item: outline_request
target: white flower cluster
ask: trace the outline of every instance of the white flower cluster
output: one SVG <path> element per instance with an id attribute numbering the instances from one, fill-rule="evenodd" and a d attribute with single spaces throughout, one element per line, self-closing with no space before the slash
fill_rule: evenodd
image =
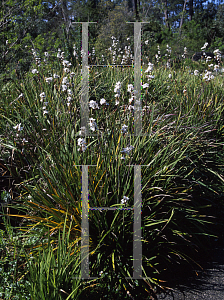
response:
<path id="1" fill-rule="evenodd" d="M 86 135 L 86 127 L 85 126 L 81 127 L 81 130 L 79 131 L 79 135 Z"/>
<path id="2" fill-rule="evenodd" d="M 146 83 L 142 85 L 143 89 L 148 88 L 150 86 L 148 85 L 150 84 Z"/>
<path id="3" fill-rule="evenodd" d="M 184 47 L 184 54 L 181 56 L 184 58 L 186 58 L 187 52 L 187 47 Z"/>
<path id="4" fill-rule="evenodd" d="M 96 101 L 92 100 L 91 99 L 89 103 L 89 107 L 91 107 L 93 109 L 99 109 L 99 107 Z"/>
<path id="5" fill-rule="evenodd" d="M 43 115 L 48 114 L 48 112 L 46 107 L 48 104 L 48 102 L 44 102 L 43 105 L 44 103 L 43 110 Z M 44 92 L 39 95 L 41 99 L 40 101 L 43 102 L 43 101 L 46 97 L 45 93 Z"/>
<path id="6" fill-rule="evenodd" d="M 199 75 L 199 71 L 198 70 L 194 70 L 194 75 L 197 76 Z"/>
<path id="7" fill-rule="evenodd" d="M 206 62 L 207 64 L 210 60 L 211 62 L 212 57 L 208 56 L 204 53 L 204 54 L 206 58 Z"/>
<path id="8" fill-rule="evenodd" d="M 67 101 L 67 106 L 69 107 L 71 105 L 72 97 L 71 97 L 73 94 L 70 88 L 69 90 L 68 88 L 67 93 L 68 94 Z"/>
<path id="9" fill-rule="evenodd" d="M 144 106 L 142 110 L 142 114 L 144 117 L 144 114 L 147 110 L 148 109 L 149 111 L 150 107 L 151 106 Z"/>
<path id="10" fill-rule="evenodd" d="M 95 119 L 91 118 L 89 120 L 90 129 L 93 131 L 95 131 L 97 129 L 97 125 L 95 121 Z"/>
<path id="11" fill-rule="evenodd" d="M 151 80 L 152 79 L 156 76 L 152 75 L 146 75 L 146 78 L 147 76 L 149 83 Z"/>
<path id="12" fill-rule="evenodd" d="M 39 73 L 37 69 L 33 69 L 31 72 L 33 73 L 31 74 L 38 74 Z"/>
<path id="13" fill-rule="evenodd" d="M 61 87 L 63 92 L 66 91 L 69 83 L 68 82 L 68 78 L 66 77 L 64 77 L 62 81 L 62 83 Z"/>
<path id="14" fill-rule="evenodd" d="M 63 61 L 64 57 L 64 52 L 62 52 L 60 48 L 58 49 L 57 58 L 61 58 Z"/>
<path id="15" fill-rule="evenodd" d="M 37 54 L 36 50 L 32 49 L 31 48 L 32 52 L 32 53 L 36 61 L 36 63 L 40 64 L 40 59 L 37 55 Z"/>
<path id="16" fill-rule="evenodd" d="M 205 70 L 207 71 L 204 76 L 203 78 L 205 81 L 209 81 L 215 78 L 213 74 L 212 76 L 212 72 Z"/>
<path id="17" fill-rule="evenodd" d="M 123 134 L 124 133 L 127 133 L 127 130 L 128 126 L 127 125 L 123 125 L 121 130 Z"/>
<path id="18" fill-rule="evenodd" d="M 208 45 L 207 41 L 202 48 L 201 46 L 201 50 L 207 49 L 206 48 Z"/>
<path id="19" fill-rule="evenodd" d="M 153 70 L 153 64 L 149 62 L 148 65 L 148 67 L 146 71 L 144 72 L 146 73 L 154 71 Z"/>
<path id="20" fill-rule="evenodd" d="M 54 77 L 47 77 L 49 78 L 45 78 L 45 80 L 48 84 L 52 82 L 53 78 Z"/>
<path id="21" fill-rule="evenodd" d="M 172 51 L 171 48 L 167 43 L 166 49 L 167 53 L 164 55 L 167 56 L 169 59 Z"/>
<path id="22" fill-rule="evenodd" d="M 104 98 L 103 97 L 100 101 L 101 106 L 102 105 L 106 104 L 104 105 L 109 105 L 109 102 L 108 104 Z"/>
<path id="23" fill-rule="evenodd" d="M 120 81 L 118 81 L 115 86 L 114 90 L 115 94 L 116 92 L 115 97 L 118 98 L 120 97 L 121 90 L 119 89 L 121 89 L 121 85 Z M 118 105 L 119 104 L 119 100 L 117 99 L 115 103 L 115 105 Z"/>
<path id="24" fill-rule="evenodd" d="M 160 46 L 158 44 L 157 49 L 158 47 L 158 52 L 155 56 L 158 63 L 159 61 L 159 60 L 161 57 L 160 53 L 161 54 L 160 50 Z"/>
<path id="25" fill-rule="evenodd" d="M 74 43 L 73 50 L 74 48 L 73 54 L 76 59 L 78 59 L 78 55 L 76 51 L 76 45 Z"/>
<path id="26" fill-rule="evenodd" d="M 120 152 L 128 155 L 129 155 L 129 154 L 134 148 L 131 144 L 129 147 L 123 148 L 124 149 Z M 125 156 L 122 156 L 121 159 L 125 160 Z"/>
<path id="27" fill-rule="evenodd" d="M 43 102 L 43 99 L 46 98 L 45 92 L 44 92 L 39 95 L 41 99 L 40 101 Z"/>
<path id="28" fill-rule="evenodd" d="M 15 126 L 13 128 L 18 131 L 18 132 L 23 130 L 23 127 L 21 127 L 21 123 L 20 123 Z"/>
<path id="29" fill-rule="evenodd" d="M 219 65 L 215 65 L 214 67 L 214 71 L 217 73 L 219 69 Z"/>
<path id="30" fill-rule="evenodd" d="M 79 138 L 78 141 L 78 146 L 81 148 L 78 148 L 78 151 L 82 150 L 83 152 L 86 151 L 87 148 L 85 139 L 81 138 Z"/>
<path id="31" fill-rule="evenodd" d="M 220 64 L 221 60 L 221 53 L 219 49 L 215 49 L 217 50 L 213 50 L 215 51 L 213 52 L 215 56 L 214 58 L 218 61 L 218 64 Z"/>
<path id="32" fill-rule="evenodd" d="M 129 103 L 131 103 L 136 97 L 134 95 L 134 86 L 132 84 L 128 84 L 128 88 L 127 91 L 131 93 L 131 98 L 129 98 Z"/>
<path id="33" fill-rule="evenodd" d="M 129 46 L 125 46 L 125 54 L 124 54 L 122 59 L 121 64 L 128 64 L 129 62 L 130 59 L 133 64 L 133 56 L 131 52 L 131 47 Z"/>
<path id="34" fill-rule="evenodd" d="M 125 204 L 126 205 L 129 199 L 127 196 L 123 196 L 122 201 L 121 199 L 121 204 Z"/>

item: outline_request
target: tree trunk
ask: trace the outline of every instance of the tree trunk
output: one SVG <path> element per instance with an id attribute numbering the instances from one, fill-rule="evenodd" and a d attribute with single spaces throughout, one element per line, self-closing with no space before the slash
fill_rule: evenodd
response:
<path id="1" fill-rule="evenodd" d="M 193 0 L 189 0 L 189 21 L 191 21 L 193 17 L 194 12 L 193 9 Z"/>
<path id="2" fill-rule="evenodd" d="M 67 2 L 66 0 L 62 0 L 62 8 L 61 6 L 62 10 L 62 13 L 64 21 L 64 23 L 66 26 L 66 30 L 67 34 L 68 34 L 70 26 L 71 26 L 71 20 L 69 19 L 67 6 Z"/>
<path id="3" fill-rule="evenodd" d="M 184 14 L 186 10 L 186 4 L 188 0 L 185 0 L 184 3 L 182 15 L 180 23 L 179 34 L 181 34 L 181 28 L 183 24 L 184 16 Z"/>
<path id="4" fill-rule="evenodd" d="M 165 5 L 164 11 L 165 23 L 167 28 L 169 28 L 168 15 L 167 4 L 167 0 L 164 0 L 164 7 Z"/>
<path id="5" fill-rule="evenodd" d="M 138 4 L 138 0 L 133 0 L 133 10 L 135 14 L 137 22 L 138 20 L 139 22 L 139 17 Z"/>

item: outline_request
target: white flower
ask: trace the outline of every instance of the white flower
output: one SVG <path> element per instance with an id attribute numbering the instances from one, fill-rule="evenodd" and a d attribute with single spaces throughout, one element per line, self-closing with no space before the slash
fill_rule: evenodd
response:
<path id="1" fill-rule="evenodd" d="M 214 71 L 218 71 L 219 67 L 220 66 L 216 65 L 214 67 Z"/>
<path id="2" fill-rule="evenodd" d="M 146 77 L 147 77 L 149 81 L 155 77 L 154 75 L 146 75 Z"/>
<path id="3" fill-rule="evenodd" d="M 185 88 L 183 91 L 184 95 L 188 94 L 187 93 L 187 90 Z"/>
<path id="4" fill-rule="evenodd" d="M 41 99 L 42 102 L 44 98 L 46 98 L 45 92 L 44 92 L 39 95 Z"/>
<path id="5" fill-rule="evenodd" d="M 128 197 L 124 196 L 123 197 L 121 201 L 121 204 L 127 204 L 127 201 L 130 199 Z"/>
<path id="6" fill-rule="evenodd" d="M 116 83 L 114 90 L 114 92 L 120 94 L 120 91 L 121 85 L 120 81 Z"/>
<path id="7" fill-rule="evenodd" d="M 96 108 L 99 109 L 99 107 L 96 101 L 92 100 L 90 100 L 89 105 L 91 108 L 96 109 Z"/>
<path id="8" fill-rule="evenodd" d="M 85 135 L 86 133 L 86 127 L 84 126 L 80 128 L 82 129 L 79 131 L 79 135 Z"/>
<path id="9" fill-rule="evenodd" d="M 48 111 L 47 110 L 43 110 L 43 115 L 48 114 Z"/>
<path id="10" fill-rule="evenodd" d="M 206 81 L 211 81 L 209 80 L 214 79 L 214 75 L 213 77 L 212 72 L 207 71 L 204 76 L 203 79 Z"/>
<path id="11" fill-rule="evenodd" d="M 24 96 L 24 94 L 22 92 L 18 97 L 18 99 Z"/>
<path id="12" fill-rule="evenodd" d="M 63 66 L 68 66 L 69 65 L 69 61 L 65 60 L 62 61 Z"/>
<path id="13" fill-rule="evenodd" d="M 52 82 L 53 78 L 51 77 L 47 78 L 45 78 L 46 82 L 48 83 Z"/>
<path id="14" fill-rule="evenodd" d="M 97 125 L 95 121 L 95 119 L 91 118 L 89 120 L 90 129 L 93 131 L 95 131 L 97 127 Z"/>
<path id="15" fill-rule="evenodd" d="M 21 123 L 17 124 L 16 126 L 12 127 L 18 131 L 24 130 L 23 129 L 23 127 L 21 127 Z"/>
<path id="16" fill-rule="evenodd" d="M 145 42 L 146 46 L 148 44 L 148 40 L 146 40 Z"/>
<path id="17" fill-rule="evenodd" d="M 100 277 L 103 273 L 103 271 L 100 271 L 99 274 Z"/>
<path id="18" fill-rule="evenodd" d="M 211 64 L 207 66 L 210 68 L 213 67 L 213 64 Z"/>
<path id="19" fill-rule="evenodd" d="M 103 97 L 100 101 L 100 104 L 103 105 L 104 104 L 109 105 Z"/>
<path id="20" fill-rule="evenodd" d="M 34 74 L 39 73 L 37 69 L 33 69 L 31 72 Z"/>
<path id="21" fill-rule="evenodd" d="M 198 70 L 194 70 L 194 75 L 197 76 L 199 75 L 199 71 Z"/>
<path id="22" fill-rule="evenodd" d="M 64 72 L 69 73 L 70 71 L 70 69 L 68 68 L 64 68 Z"/>
<path id="23" fill-rule="evenodd" d="M 149 86 L 149 85 L 150 84 L 147 83 L 143 84 L 143 89 L 146 88 L 150 87 Z"/>
<path id="24" fill-rule="evenodd" d="M 54 74 L 53 77 L 55 78 L 59 78 L 60 76 L 56 74 Z"/>
<path id="25" fill-rule="evenodd" d="M 170 79 L 172 78 L 172 74 L 170 74 L 168 75 Z"/>
<path id="26" fill-rule="evenodd" d="M 201 50 L 204 50 L 208 45 L 207 41 L 202 48 L 201 46 Z"/>
<path id="27" fill-rule="evenodd" d="M 73 95 L 72 91 L 70 90 L 72 89 L 68 89 L 67 91 L 68 95 Z"/>
<path id="28" fill-rule="evenodd" d="M 6 46 L 8 44 L 8 40 L 6 40 Z"/>
<path id="29" fill-rule="evenodd" d="M 116 106 L 120 103 L 119 100 L 116 100 L 115 103 Z M 116 95 L 115 94 L 115 96 L 116 96 Z"/>
<path id="30" fill-rule="evenodd" d="M 121 130 L 123 134 L 124 133 L 127 133 L 127 130 L 128 126 L 127 125 L 123 125 Z"/>
<path id="31" fill-rule="evenodd" d="M 72 99 L 72 97 L 68 96 L 67 99 L 67 100 L 69 103 Z"/>
<path id="32" fill-rule="evenodd" d="M 70 77 L 72 77 L 76 74 L 73 72 L 72 72 L 70 73 Z"/>
<path id="33" fill-rule="evenodd" d="M 28 142 L 24 137 L 22 140 L 23 143 Z"/>
<path id="34" fill-rule="evenodd" d="M 67 84 L 68 82 L 68 81 L 67 77 L 64 77 L 62 81 L 62 84 Z"/>
<path id="35" fill-rule="evenodd" d="M 61 54 L 59 53 L 57 53 L 57 58 L 61 58 Z"/>
<path id="36" fill-rule="evenodd" d="M 135 88 L 134 87 L 132 84 L 128 84 L 128 88 L 127 91 L 129 92 L 133 92 L 131 91 Z"/>
<path id="37" fill-rule="evenodd" d="M 83 150 L 81 151 L 85 151 L 87 149 L 86 144 L 86 143 L 85 139 L 81 138 L 79 138 L 78 141 L 78 146 L 81 146 L 81 148 L 78 148 L 78 151 Z"/>
<path id="38" fill-rule="evenodd" d="M 129 152 L 131 151 L 135 148 L 132 146 L 128 146 L 130 147 L 122 148 L 124 149 L 120 152 L 127 154 L 131 153 Z"/>
<path id="39" fill-rule="evenodd" d="M 62 86 L 62 91 L 66 91 L 67 89 L 67 85 L 62 84 L 61 88 Z"/>
<path id="40" fill-rule="evenodd" d="M 148 65 L 148 67 L 146 71 L 145 72 L 145 73 L 150 72 L 154 71 L 153 70 L 153 64 L 149 62 Z"/>
<path id="41" fill-rule="evenodd" d="M 45 56 L 48 57 L 49 56 L 48 52 L 44 52 Z"/>
<path id="42" fill-rule="evenodd" d="M 219 49 L 217 49 L 213 51 L 214 54 L 218 54 L 221 53 Z"/>

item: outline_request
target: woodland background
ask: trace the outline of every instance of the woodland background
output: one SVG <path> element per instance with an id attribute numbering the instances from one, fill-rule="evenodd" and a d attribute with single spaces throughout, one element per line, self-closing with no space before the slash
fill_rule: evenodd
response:
<path id="1" fill-rule="evenodd" d="M 98 57 L 106 54 L 106 49 L 111 46 L 111 36 L 115 36 L 119 41 L 119 47 L 123 48 L 127 43 L 128 36 L 133 50 L 134 40 L 133 24 L 127 24 L 128 21 L 142 21 L 151 23 L 142 25 L 142 52 L 150 58 L 154 57 L 159 44 L 163 56 L 167 43 L 172 49 L 172 54 L 176 56 L 183 54 L 183 49 L 187 46 L 189 58 L 208 41 L 207 50 L 213 51 L 218 48 L 222 52 L 224 48 L 224 5 L 221 0 L 209 2 L 204 0 L 160 0 L 156 1 L 150 0 L 106 1 L 100 0 L 72 1 L 60 0 L 62 1 L 9 0 L 0 2 L 0 51 L 1 55 L 0 68 L 1 79 L 5 81 L 12 76 L 20 76 L 29 70 L 32 59 L 31 48 L 41 53 L 45 51 L 55 51 L 59 48 L 65 51 L 65 57 L 75 63 L 76 59 L 73 54 L 75 44 L 78 61 L 81 63 L 81 24 L 72 24 L 72 22 L 90 21 L 99 23 L 89 25 L 89 51 L 95 48 L 94 54 Z M 147 40 L 148 44 L 143 43 Z"/>

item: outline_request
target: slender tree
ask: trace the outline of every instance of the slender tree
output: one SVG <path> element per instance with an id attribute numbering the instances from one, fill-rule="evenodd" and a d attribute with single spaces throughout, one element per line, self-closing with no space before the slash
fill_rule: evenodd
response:
<path id="1" fill-rule="evenodd" d="M 186 5 L 188 0 L 184 0 L 183 11 L 182 10 L 182 15 L 180 23 L 179 32 L 181 35 L 181 29 L 183 24 L 185 12 L 186 12 Z"/>
<path id="2" fill-rule="evenodd" d="M 193 17 L 194 12 L 193 7 L 193 0 L 189 0 L 189 21 L 191 21 Z"/>

